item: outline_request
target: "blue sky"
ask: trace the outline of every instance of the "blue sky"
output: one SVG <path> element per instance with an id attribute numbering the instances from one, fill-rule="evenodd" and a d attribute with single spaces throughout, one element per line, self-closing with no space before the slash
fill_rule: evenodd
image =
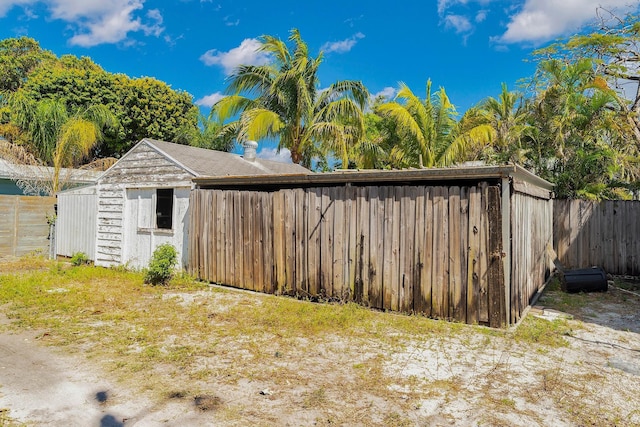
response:
<path id="1" fill-rule="evenodd" d="M 90 57 L 108 71 L 127 74 L 132 77 L 149 76 L 165 81 L 175 89 L 187 91 L 206 112 L 215 100 L 224 95 L 227 75 L 240 63 L 259 63 L 268 59 L 255 51 L 258 36 L 268 34 L 285 39 L 292 28 L 298 28 L 314 56 L 323 49 L 325 58 L 320 70 L 321 85 L 326 86 L 339 79 L 361 80 L 373 94 L 383 93 L 392 97 L 399 82 L 404 82 L 423 98 L 427 79 L 431 79 L 434 87 L 444 87 L 460 113 L 488 96 L 497 96 L 503 81 L 513 90 L 518 80 L 533 74 L 534 64 L 525 61 L 533 50 L 556 39 L 579 32 L 595 20 L 598 5 L 621 14 L 631 10 L 637 11 L 640 0 L 454 0 L 380 2 L 376 1 L 276 1 L 190 0 L 170 1 L 148 0 L 0 0 L 0 38 L 26 35 L 37 39 L 43 47 L 58 55 L 67 54 Z M 269 143 L 263 144 L 261 156 L 275 156 Z"/>

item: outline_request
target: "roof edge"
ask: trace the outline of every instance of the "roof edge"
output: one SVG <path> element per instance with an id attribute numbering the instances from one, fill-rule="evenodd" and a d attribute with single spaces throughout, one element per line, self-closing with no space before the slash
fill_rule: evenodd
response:
<path id="1" fill-rule="evenodd" d="M 198 187 L 221 186 L 242 186 L 315 185 L 377 182 L 426 181 L 432 181 L 445 180 L 449 181 L 491 179 L 514 177 L 551 191 L 554 185 L 519 166 L 511 164 L 502 166 L 478 166 L 470 167 L 397 170 L 344 170 L 325 173 L 299 174 L 281 174 L 260 176 L 259 183 L 254 176 L 197 177 L 192 180 Z"/>

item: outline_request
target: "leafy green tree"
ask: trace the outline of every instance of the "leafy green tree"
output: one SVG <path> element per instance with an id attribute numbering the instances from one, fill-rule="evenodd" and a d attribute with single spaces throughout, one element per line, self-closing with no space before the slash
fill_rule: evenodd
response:
<path id="1" fill-rule="evenodd" d="M 392 120 L 396 127 L 396 131 L 400 137 L 399 145 L 394 145 L 389 154 L 390 162 L 393 167 L 424 167 L 446 166 L 465 159 L 468 151 L 473 147 L 487 144 L 491 141 L 493 129 L 488 124 L 480 124 L 469 127 L 469 121 L 456 121 L 457 112 L 443 88 L 432 94 L 430 81 L 427 81 L 426 97 L 423 101 L 413 93 L 407 85 L 401 84 L 396 97 L 396 101 L 384 103 L 377 108 L 377 113 Z"/>
<path id="2" fill-rule="evenodd" d="M 278 138 L 278 149 L 286 148 L 290 150 L 292 161 L 310 168 L 313 158 L 332 152 L 342 161 L 343 168 L 348 166 L 350 149 L 364 134 L 363 109 L 368 99 L 368 92 L 360 81 L 337 81 L 321 91 L 317 73 L 323 58 L 321 53 L 315 58 L 309 56 L 308 48 L 297 29 L 292 29 L 289 40 L 294 45 L 290 48 L 283 40 L 270 36 L 262 36 L 260 49 L 271 56 L 272 62 L 265 65 L 244 65 L 239 67 L 231 77 L 228 91 L 231 95 L 220 100 L 212 109 L 212 114 L 224 121 L 239 115 L 239 119 L 228 126 L 236 130 L 238 141 Z"/>
<path id="3" fill-rule="evenodd" d="M 193 126 L 187 125 L 180 130 L 173 141 L 177 143 L 203 148 L 221 151 L 231 151 L 234 145 L 234 133 L 229 126 L 225 127 L 221 121 L 206 117 L 203 113 L 199 113 L 198 118 L 198 126 L 194 128 Z"/>
<path id="4" fill-rule="evenodd" d="M 51 60 L 56 57 L 49 52 L 42 49 L 37 41 L 28 37 L 19 37 L 0 40 L 0 93 L 7 94 L 14 92 L 21 87 L 26 80 L 29 74 L 43 61 Z"/>
<path id="5" fill-rule="evenodd" d="M 536 79 L 537 87 L 536 95 L 531 104 L 530 118 L 535 130 L 531 137 L 535 149 L 530 157 L 537 173 L 556 183 L 555 191 L 560 197 L 609 198 L 621 194 L 615 190 L 621 180 L 628 180 L 634 173 L 634 153 L 627 151 L 629 147 L 625 142 L 625 121 L 620 121 L 621 105 L 615 91 L 609 88 L 605 80 L 596 75 L 590 59 L 566 63 L 557 59 L 540 62 Z"/>
<path id="6" fill-rule="evenodd" d="M 510 162 L 520 164 L 526 164 L 530 148 L 527 144 L 526 135 L 530 134 L 532 130 L 528 122 L 528 112 L 522 95 L 508 90 L 507 85 L 503 83 L 501 93 L 497 98 L 491 97 L 482 102 L 476 111 L 472 112 L 480 123 L 487 123 L 493 130 L 493 139 L 490 146 L 491 152 L 484 151 L 483 156 L 488 160 L 499 163 Z"/>
<path id="7" fill-rule="evenodd" d="M 125 75 L 108 73 L 89 58 L 66 55 L 55 61 L 44 63 L 32 71 L 20 90 L 26 97 L 36 101 L 49 99 L 63 101 L 70 109 L 85 109 L 93 105 L 102 105 L 111 110 L 118 120 L 118 127 L 105 131 L 104 142 L 94 149 L 92 157 L 119 157 L 127 151 L 137 142 L 146 137 L 171 141 L 177 138 L 178 134 L 186 129 L 196 130 L 198 111 L 188 93 L 175 91 L 163 82 L 147 77 L 132 79 Z"/>
<path id="8" fill-rule="evenodd" d="M 608 87 L 615 89 L 618 98 L 620 118 L 629 126 L 626 130 L 628 137 L 632 138 L 629 142 L 640 147 L 640 21 L 638 15 L 630 14 L 624 17 L 619 17 L 604 9 L 598 9 L 599 22 L 591 33 L 574 35 L 565 42 L 555 43 L 534 53 L 537 58 L 559 60 L 565 63 L 576 63 L 589 58 L 594 74 L 602 78 L 608 82 Z"/>
<path id="9" fill-rule="evenodd" d="M 101 105 L 96 105 L 81 109 L 69 109 L 64 101 L 49 99 L 34 101 L 24 97 L 21 93 L 15 93 L 9 101 L 14 121 L 29 135 L 34 146 L 34 150 L 45 163 L 53 166 L 53 173 L 51 189 L 51 194 L 55 194 L 61 189 L 60 172 L 63 167 L 78 166 L 87 158 L 92 148 L 103 139 L 103 129 L 116 127 L 117 122 L 115 116 L 105 107 Z"/>

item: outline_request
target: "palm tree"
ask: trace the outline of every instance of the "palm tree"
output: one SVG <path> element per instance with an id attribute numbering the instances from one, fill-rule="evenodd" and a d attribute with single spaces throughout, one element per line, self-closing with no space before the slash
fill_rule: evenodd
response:
<path id="1" fill-rule="evenodd" d="M 290 150 L 292 161 L 310 168 L 313 157 L 322 157 L 331 150 L 342 161 L 343 167 L 347 167 L 349 159 L 349 147 L 356 143 L 364 132 L 363 109 L 368 99 L 368 92 L 360 81 L 339 81 L 321 91 L 317 73 L 323 58 L 322 52 L 315 58 L 309 56 L 308 48 L 297 29 L 292 29 L 289 39 L 293 44 L 292 50 L 280 39 L 270 36 L 262 36 L 260 50 L 269 54 L 273 61 L 265 65 L 240 65 L 230 79 L 230 84 L 227 90 L 231 95 L 220 100 L 212 109 L 212 115 L 224 120 L 240 115 L 239 119 L 226 125 L 237 132 L 237 141 L 256 140 L 264 138 L 278 138 L 278 150 L 285 148 Z"/>
<path id="2" fill-rule="evenodd" d="M 501 92 L 498 98 L 489 97 L 482 103 L 478 110 L 481 119 L 488 124 L 494 129 L 494 139 L 492 142 L 492 147 L 497 153 L 497 159 L 499 163 L 507 162 L 524 163 L 528 149 L 523 146 L 524 140 L 524 136 L 531 132 L 531 128 L 527 122 L 528 116 L 522 97 L 519 93 L 508 91 L 507 85 L 503 83 Z"/>
<path id="3" fill-rule="evenodd" d="M 556 183 L 556 193 L 562 197 L 608 198 L 616 196 L 616 188 L 633 179 L 637 180 L 639 175 L 638 152 L 634 144 L 629 144 L 630 132 L 620 100 L 604 79 L 595 75 L 591 59 L 585 59 L 570 63 L 555 60 L 543 61 L 539 67 L 539 78 L 541 85 L 532 106 L 532 121 L 536 126 L 537 157 L 535 161 L 538 173 Z"/>
<path id="4" fill-rule="evenodd" d="M 211 117 L 208 117 L 201 113 L 198 113 L 198 125 L 194 127 L 190 125 L 182 127 L 178 132 L 174 140 L 176 143 L 209 149 L 229 152 L 233 147 L 233 141 L 234 135 L 230 130 L 229 126 L 224 126 L 222 122 Z"/>
<path id="5" fill-rule="evenodd" d="M 422 100 L 414 94 L 406 84 L 401 83 L 395 100 L 381 105 L 377 108 L 377 112 L 383 116 L 391 119 L 396 124 L 396 132 L 401 136 L 399 144 L 393 147 L 389 155 L 393 166 L 397 167 L 418 166 L 434 167 L 450 165 L 459 160 L 464 159 L 467 151 L 475 146 L 489 143 L 492 138 L 493 129 L 487 124 L 468 126 L 470 121 L 462 120 L 458 122 L 456 118 L 457 114 L 454 106 L 450 101 L 444 89 L 440 88 L 434 95 L 431 91 L 431 82 L 429 79 L 426 90 L 426 98 Z"/>
<path id="6" fill-rule="evenodd" d="M 81 110 L 69 112 L 65 102 L 61 100 L 47 99 L 34 102 L 18 92 L 10 98 L 9 102 L 14 122 L 30 136 L 34 150 L 42 162 L 53 167 L 51 194 L 55 194 L 61 189 L 60 176 L 61 169 L 65 167 L 79 166 L 83 160 L 87 158 L 91 151 L 103 138 L 102 130 L 106 128 L 114 128 L 116 124 L 116 119 L 112 112 L 102 105 L 93 105 Z"/>

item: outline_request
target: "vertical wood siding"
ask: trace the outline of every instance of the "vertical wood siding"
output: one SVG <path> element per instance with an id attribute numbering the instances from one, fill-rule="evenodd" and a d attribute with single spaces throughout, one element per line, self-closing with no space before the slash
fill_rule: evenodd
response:
<path id="1" fill-rule="evenodd" d="M 559 260 L 566 268 L 583 268 L 600 265 L 607 273 L 626 275 L 640 275 L 640 201 L 610 201 L 596 202 L 580 200 L 554 200 L 554 243 Z"/>
<path id="2" fill-rule="evenodd" d="M 85 253 L 90 260 L 95 260 L 96 226 L 97 198 L 95 186 L 87 188 L 75 190 L 58 194 L 58 210 L 56 224 L 56 254 L 63 256 L 70 257 L 79 252 Z"/>
<path id="3" fill-rule="evenodd" d="M 477 186 L 460 187 L 430 186 L 345 186 L 280 190 L 271 192 L 230 190 L 193 190 L 191 194 L 190 272 L 203 280 L 263 292 L 358 302 L 366 306 L 387 310 L 422 313 L 428 316 L 499 327 L 505 324 L 504 273 L 501 260 L 502 246 L 499 187 L 482 183 Z"/>
<path id="4" fill-rule="evenodd" d="M 49 236 L 50 228 L 47 221 L 47 216 L 53 216 L 56 199 L 51 197 L 0 195 L 0 256 L 22 256 L 36 251 L 48 254 L 50 241 Z"/>
<path id="5" fill-rule="evenodd" d="M 552 222 L 554 201 L 549 199 L 536 197 L 515 191 L 511 198 L 511 226 L 512 230 L 511 249 L 512 253 L 510 299 L 510 316 L 511 322 L 517 322 L 525 309 L 551 272 L 551 262 L 548 255 L 553 241 L 553 229 Z"/>

